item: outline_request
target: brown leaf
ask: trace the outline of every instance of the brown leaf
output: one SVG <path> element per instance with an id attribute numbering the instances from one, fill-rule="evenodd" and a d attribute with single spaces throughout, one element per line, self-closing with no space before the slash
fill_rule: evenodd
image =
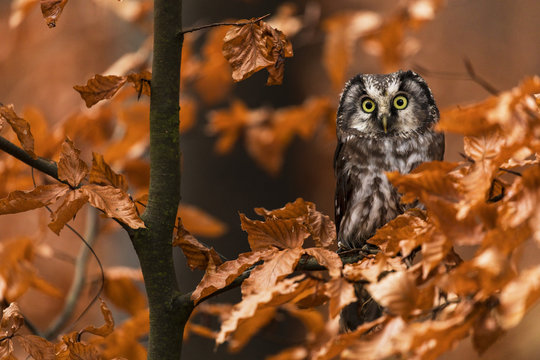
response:
<path id="1" fill-rule="evenodd" d="M 59 179 L 68 182 L 73 187 L 77 187 L 80 183 L 88 174 L 88 167 L 84 161 L 79 158 L 80 150 L 74 147 L 73 142 L 67 137 L 62 145 L 62 151 L 58 165 L 58 175 Z"/>
<path id="2" fill-rule="evenodd" d="M 207 129 L 210 134 L 219 134 L 220 136 L 215 146 L 217 152 L 223 154 L 231 151 L 234 145 L 241 134 L 245 126 L 249 123 L 252 116 L 244 103 L 239 100 L 234 100 L 231 105 L 230 110 L 222 110 L 210 112 L 208 125 Z"/>
<path id="3" fill-rule="evenodd" d="M 178 230 L 172 245 L 180 247 L 186 258 L 189 266 L 191 270 L 197 269 L 204 270 L 208 268 L 210 260 L 213 266 L 218 266 L 222 264 L 222 260 L 218 254 L 213 248 L 209 248 L 202 244 L 184 228 L 182 219 L 178 217 Z"/>
<path id="4" fill-rule="evenodd" d="M 499 304 L 496 309 L 496 318 L 499 325 L 506 330 L 511 328 L 517 326 L 522 319 L 528 309 L 540 299 L 540 265 L 521 272 L 519 276 L 507 284 L 502 290 L 499 296 Z"/>
<path id="5" fill-rule="evenodd" d="M 41 185 L 30 191 L 24 192 L 19 190 L 9 193 L 7 197 L 0 199 L 0 215 L 7 214 L 19 213 L 49 205 L 68 192 L 70 187 L 65 184 L 51 184 L 49 185 Z"/>
<path id="6" fill-rule="evenodd" d="M 110 185 L 114 187 L 118 188 L 124 191 L 128 191 L 128 185 L 126 180 L 124 176 L 120 174 L 115 173 L 111 168 L 105 161 L 102 155 L 97 153 L 93 152 L 92 167 L 90 171 L 89 178 L 89 182 L 92 183 L 102 185 Z"/>
<path id="7" fill-rule="evenodd" d="M 74 332 L 68 335 L 64 335 L 62 338 L 62 342 L 56 346 L 56 360 L 70 360 L 74 359 L 81 360 L 101 360 L 100 351 L 96 346 L 77 341 L 77 332 Z"/>
<path id="8" fill-rule="evenodd" d="M 81 209 L 83 205 L 87 203 L 89 199 L 87 195 L 82 192 L 80 188 L 73 191 L 70 191 L 62 204 L 51 214 L 52 222 L 47 226 L 58 235 L 66 223 L 72 219 L 73 219 L 77 212 Z"/>
<path id="9" fill-rule="evenodd" d="M 151 97 L 151 82 L 152 74 L 149 70 L 144 70 L 137 73 L 132 73 L 127 75 L 126 80 L 132 83 L 134 87 L 138 94 L 143 94 Z M 112 97 L 114 95 L 114 94 L 110 96 Z"/>
<path id="10" fill-rule="evenodd" d="M 345 306 L 357 300 L 354 289 L 354 285 L 343 278 L 338 277 L 333 279 L 326 283 L 326 289 L 325 294 L 329 297 L 330 301 L 329 305 L 330 317 L 335 318 Z"/>
<path id="11" fill-rule="evenodd" d="M 339 277 L 341 274 L 341 270 L 343 266 L 341 259 L 337 253 L 323 248 L 305 248 L 305 253 L 315 258 L 319 264 L 327 268 L 331 278 Z"/>
<path id="12" fill-rule="evenodd" d="M 390 273 L 378 282 L 367 285 L 367 289 L 373 298 L 381 305 L 388 309 L 393 314 L 403 316 L 407 316 L 416 308 L 419 292 L 415 284 L 414 274 L 403 271 Z"/>
<path id="13" fill-rule="evenodd" d="M 34 159 L 38 157 L 36 155 L 34 152 L 34 138 L 30 129 L 30 125 L 25 119 L 18 117 L 14 110 L 13 105 L 0 105 L 0 131 L 1 129 L 1 123 L 3 119 L 9 124 L 11 128 L 15 133 L 23 149 L 31 155 Z"/>
<path id="14" fill-rule="evenodd" d="M 237 277 L 254 264 L 262 260 L 272 257 L 278 251 L 274 249 L 265 249 L 265 250 L 243 253 L 238 256 L 238 259 L 225 262 L 216 268 L 215 271 L 210 272 L 206 272 L 204 276 L 193 292 L 191 298 L 194 302 L 196 304 L 202 299 L 232 283 Z"/>
<path id="15" fill-rule="evenodd" d="M 2 317 L 0 323 L 0 330 L 2 333 L 2 337 L 10 337 L 17 333 L 20 328 L 24 325 L 24 319 L 20 311 L 18 304 L 13 302 L 9 306 L 4 309 L 2 313 Z"/>
<path id="16" fill-rule="evenodd" d="M 91 205 L 105 212 L 108 216 L 119 220 L 133 229 L 141 228 L 145 228 L 144 222 L 140 218 L 137 213 L 133 202 L 130 198 L 128 194 L 117 188 L 108 185 L 104 186 L 92 184 L 81 186 L 81 190 L 88 196 Z"/>
<path id="17" fill-rule="evenodd" d="M 490 311 L 485 311 L 485 313 L 477 319 L 473 327 L 473 331 L 472 342 L 475 349 L 480 356 L 496 341 L 503 335 L 505 334 L 505 330 L 501 329 L 495 317 L 492 316 Z"/>
<path id="18" fill-rule="evenodd" d="M 52 28 L 56 26 L 56 22 L 60 16 L 62 12 L 65 5 L 66 5 L 68 0 L 40 0 L 41 10 L 48 27 Z"/>
<path id="19" fill-rule="evenodd" d="M 245 133 L 245 146 L 250 156 L 256 161 L 258 165 L 270 174 L 276 176 L 282 167 L 284 154 L 287 143 L 278 138 L 275 127 L 267 126 L 259 126 L 257 127 L 247 127 Z"/>
<path id="20" fill-rule="evenodd" d="M 195 88 L 206 104 L 215 104 L 223 100 L 229 93 L 233 83 L 231 76 L 231 69 L 223 55 L 222 49 L 223 47 L 223 39 L 228 31 L 228 27 L 215 27 L 208 32 L 205 42 L 201 50 L 203 60 L 199 70 L 196 72 Z M 184 59 L 182 59 L 182 70 L 184 70 Z"/>
<path id="21" fill-rule="evenodd" d="M 263 264 L 257 266 L 251 273 L 248 279 L 245 280 L 242 284 L 242 295 L 267 291 L 269 289 L 274 287 L 276 283 L 288 275 L 294 272 L 300 258 L 305 252 L 305 250 L 301 248 L 294 248 L 292 249 L 286 249 L 275 253 L 272 257 L 265 260 Z"/>
<path id="22" fill-rule="evenodd" d="M 11 13 L 9 19 L 9 27 L 13 29 L 19 26 L 20 24 L 37 4 L 38 4 L 39 0 L 21 0 L 17 1 L 12 1 L 11 9 Z"/>
<path id="23" fill-rule="evenodd" d="M 86 85 L 82 86 L 77 85 L 73 88 L 79 92 L 81 96 L 85 101 L 87 107 L 90 108 L 98 102 L 102 100 L 112 98 L 116 93 L 127 81 L 127 77 L 123 76 L 118 76 L 112 75 L 104 76 L 97 74 L 94 77 L 88 80 Z M 52 0 L 57 1 L 59 0 Z"/>
<path id="24" fill-rule="evenodd" d="M 315 204 L 306 201 L 302 198 L 298 198 L 293 202 L 287 203 L 284 207 L 272 210 L 268 210 L 264 208 L 254 208 L 255 213 L 266 218 L 289 219 L 294 219 L 307 216 L 311 207 Z"/>
<path id="25" fill-rule="evenodd" d="M 26 352 L 35 359 L 46 360 L 56 360 L 55 351 L 55 345 L 43 338 L 35 335 L 24 335 L 17 338 L 18 342 L 22 345 Z"/>
<path id="26" fill-rule="evenodd" d="M 324 20 L 323 29 L 325 33 L 325 37 L 323 51 L 323 63 L 334 89 L 342 89 L 348 69 L 354 54 L 354 45 L 356 41 L 381 25 L 381 17 L 374 12 L 366 11 L 358 11 L 354 12 L 348 11 L 343 13 L 339 13 L 328 17 Z"/>
<path id="27" fill-rule="evenodd" d="M 100 299 L 101 304 L 100 307 L 103 317 L 105 321 L 105 324 L 98 328 L 92 326 L 88 326 L 79 332 L 81 333 L 87 332 L 89 333 L 103 337 L 105 337 L 112 333 L 114 329 L 114 320 L 111 312 L 108 308 L 104 301 Z"/>
<path id="28" fill-rule="evenodd" d="M 223 54 L 230 64 L 233 70 L 232 76 L 234 81 L 238 82 L 247 78 L 257 71 L 267 68 L 269 75 L 267 85 L 272 85 L 281 84 L 283 75 L 284 58 L 293 56 L 292 49 L 292 45 L 283 33 L 278 30 L 271 27 L 261 20 L 254 22 L 255 19 L 251 19 L 247 24 L 233 27 L 228 31 L 224 39 L 223 48 Z"/>
<path id="29" fill-rule="evenodd" d="M 242 350 L 242 349 L 256 333 L 270 323 L 274 319 L 277 309 L 273 307 L 270 307 L 259 309 L 250 317 L 240 321 L 235 331 L 229 340 L 229 351 L 232 353 L 236 353 Z"/>
<path id="30" fill-rule="evenodd" d="M 255 293 L 243 297 L 242 301 L 235 305 L 229 317 L 222 323 L 220 331 L 216 340 L 216 344 L 221 344 L 226 341 L 230 334 L 235 331 L 242 320 L 252 317 L 258 309 L 280 305 L 290 301 L 313 284 L 308 281 L 302 281 L 305 277 L 303 274 L 292 278 L 284 279 L 271 288 L 267 288 L 265 292 Z"/>
<path id="31" fill-rule="evenodd" d="M 113 332 L 105 338 L 96 338 L 92 339 L 93 343 L 102 344 L 102 358 L 107 359 L 113 359 L 119 357 L 131 360 L 147 360 L 147 353 L 145 347 L 140 344 L 139 339 L 148 335 L 149 331 L 149 311 L 146 309 L 137 312 L 134 316 L 123 322 L 120 326 L 116 326 Z"/>
<path id="32" fill-rule="evenodd" d="M 266 219 L 265 221 L 249 220 L 244 214 L 240 214 L 241 224 L 242 229 L 248 233 L 248 241 L 252 250 L 260 250 L 272 246 L 282 249 L 291 249 L 300 248 L 303 244 L 304 240 L 310 235 L 303 225 L 295 220 L 285 219 Z"/>
<path id="33" fill-rule="evenodd" d="M 195 235 L 198 235 L 206 237 L 218 237 L 224 234 L 226 230 L 226 225 L 213 216 L 192 205 L 180 204 L 178 210 L 178 215 L 182 220 L 182 222 L 187 230 Z"/>
<path id="34" fill-rule="evenodd" d="M 393 258 L 388 257 L 385 253 L 380 252 L 373 256 L 367 257 L 353 264 L 346 264 L 343 270 L 343 275 L 347 280 L 356 282 L 362 280 L 366 280 L 369 282 L 374 283 L 378 281 L 380 274 L 391 271 L 399 271 L 407 269 L 401 261 L 399 257 Z"/>
<path id="35" fill-rule="evenodd" d="M 105 269 L 104 295 L 116 306 L 128 312 L 133 316 L 147 307 L 147 302 L 145 296 L 135 283 L 138 282 L 143 282 L 143 277 L 141 271 L 138 269 L 123 267 L 113 267 Z"/>

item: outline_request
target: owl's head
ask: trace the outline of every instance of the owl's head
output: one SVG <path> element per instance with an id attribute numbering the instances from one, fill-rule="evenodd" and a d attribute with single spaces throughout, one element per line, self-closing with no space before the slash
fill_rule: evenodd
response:
<path id="1" fill-rule="evenodd" d="M 413 133 L 421 131 L 432 126 L 439 118 L 439 113 L 430 89 L 422 77 L 412 71 L 400 71 L 390 74 L 360 74 L 348 81 L 341 96 L 337 117 L 338 136 L 341 136 L 342 132 L 353 129 L 357 135 L 372 137 L 406 136 Z"/>

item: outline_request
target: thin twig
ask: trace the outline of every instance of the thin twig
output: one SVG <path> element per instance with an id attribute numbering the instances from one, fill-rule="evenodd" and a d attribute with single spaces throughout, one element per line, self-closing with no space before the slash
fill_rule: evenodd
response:
<path id="1" fill-rule="evenodd" d="M 467 58 L 466 57 L 463 61 L 468 74 L 470 76 L 471 80 L 478 84 L 479 85 L 487 91 L 493 95 L 497 95 L 501 92 L 493 86 L 487 81 L 483 78 L 477 75 L 472 65 L 471 61 Z"/>
<path id="2" fill-rule="evenodd" d="M 85 284 L 86 267 L 90 253 L 94 256 L 99 266 L 101 277 L 101 284 L 98 292 L 73 323 L 78 321 L 88 310 L 95 302 L 101 294 L 103 290 L 105 280 L 103 267 L 99 258 L 92 247 L 97 237 L 97 223 L 98 219 L 97 212 L 94 208 L 89 207 L 87 214 L 85 237 L 82 236 L 68 224 L 65 225 L 76 234 L 83 243 L 77 258 L 75 269 L 75 273 L 73 279 L 72 284 L 65 301 L 65 305 L 62 311 L 56 318 L 52 324 L 45 332 L 45 337 L 49 339 L 54 338 L 62 330 L 73 314 L 76 305 Z"/>
<path id="3" fill-rule="evenodd" d="M 248 22 L 236 23 L 228 23 L 224 22 L 218 23 L 214 23 L 200 26 L 191 28 L 184 30 L 178 32 L 177 35 L 178 36 L 188 33 L 201 30 L 208 28 L 220 26 L 242 26 L 255 23 L 266 18 L 272 14 L 267 14 Z"/>

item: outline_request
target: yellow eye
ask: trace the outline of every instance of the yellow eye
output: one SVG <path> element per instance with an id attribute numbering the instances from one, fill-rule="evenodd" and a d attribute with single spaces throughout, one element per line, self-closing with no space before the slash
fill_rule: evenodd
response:
<path id="1" fill-rule="evenodd" d="M 362 101 L 362 108 L 364 112 L 369 113 L 373 112 L 374 111 L 376 106 L 375 105 L 374 101 L 368 98 L 367 98 Z"/>
<path id="2" fill-rule="evenodd" d="M 394 98 L 393 103 L 394 107 L 399 110 L 402 110 L 406 108 L 408 104 L 408 101 L 406 97 L 402 95 L 399 95 Z"/>

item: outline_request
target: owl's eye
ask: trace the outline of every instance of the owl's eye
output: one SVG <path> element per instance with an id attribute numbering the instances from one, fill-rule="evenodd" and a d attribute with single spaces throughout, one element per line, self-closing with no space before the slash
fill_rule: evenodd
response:
<path id="1" fill-rule="evenodd" d="M 375 105 L 374 101 L 368 98 L 367 98 L 362 101 L 362 108 L 364 112 L 369 113 L 373 112 L 374 111 L 376 106 Z"/>
<path id="2" fill-rule="evenodd" d="M 402 95 L 399 95 L 394 98 L 393 103 L 394 107 L 399 110 L 402 110 L 406 108 L 408 104 L 408 101 L 406 97 Z"/>

